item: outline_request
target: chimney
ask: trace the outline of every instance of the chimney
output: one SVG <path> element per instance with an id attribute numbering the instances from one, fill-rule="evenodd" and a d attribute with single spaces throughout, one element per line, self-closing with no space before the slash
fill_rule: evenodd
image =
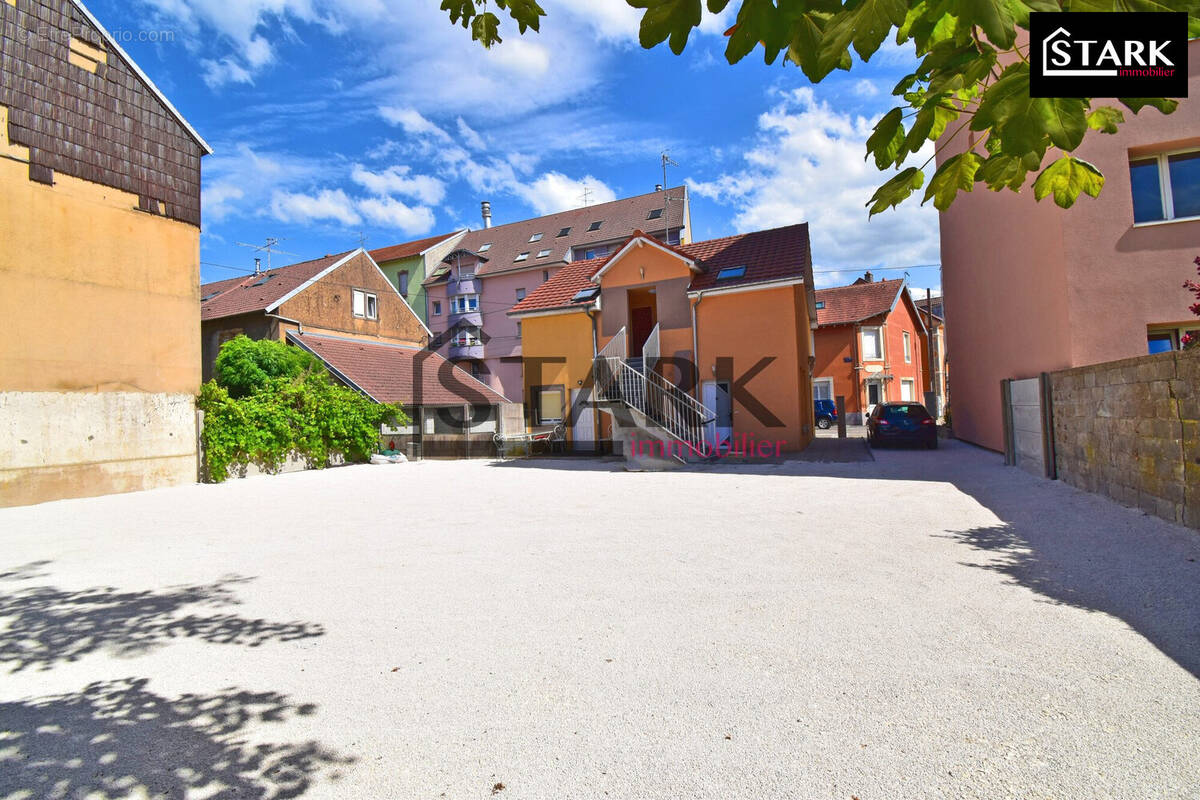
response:
<path id="1" fill-rule="evenodd" d="M 492 216 L 491 205 L 489 201 L 483 201 L 481 204 L 482 216 L 484 228 L 492 228 Z"/>
<path id="2" fill-rule="evenodd" d="M 864 283 L 872 283 L 874 278 L 872 271 L 866 271 L 864 275 Z"/>
<path id="3" fill-rule="evenodd" d="M 659 192 L 663 191 L 663 185 L 661 184 L 656 184 L 655 187 L 655 192 Z"/>
<path id="4" fill-rule="evenodd" d="M 261 258 L 254 258 L 255 266 L 255 275 L 261 274 Z"/>

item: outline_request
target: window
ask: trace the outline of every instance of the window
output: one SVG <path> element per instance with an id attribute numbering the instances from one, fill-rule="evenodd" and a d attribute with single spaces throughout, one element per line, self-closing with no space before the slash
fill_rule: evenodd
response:
<path id="1" fill-rule="evenodd" d="M 550 276 L 549 270 L 543 270 L 542 274 L 542 278 L 543 282 L 548 281 Z"/>
<path id="2" fill-rule="evenodd" d="M 478 295 L 462 295 L 456 297 L 451 300 L 451 312 L 457 314 L 473 312 L 478 310 Z"/>
<path id="3" fill-rule="evenodd" d="M 912 363 L 911 335 L 906 330 L 903 334 L 903 343 L 904 359 L 905 363 Z M 910 400 L 910 397 L 901 397 L 905 400 Z"/>
<path id="4" fill-rule="evenodd" d="M 589 233 L 590 232 L 600 231 L 603 221 L 596 221 L 591 223 L 588 229 Z"/>
<path id="5" fill-rule="evenodd" d="M 538 242 L 542 240 L 544 234 L 539 232 L 534 234 L 529 238 L 529 242 Z"/>
<path id="6" fill-rule="evenodd" d="M 537 258 L 544 258 L 550 255 L 551 251 L 550 249 L 543 249 L 537 253 Z"/>
<path id="7" fill-rule="evenodd" d="M 914 394 L 915 392 L 915 382 L 910 379 L 901 379 L 901 401 L 907 402 L 911 402 L 915 400 Z"/>
<path id="8" fill-rule="evenodd" d="M 442 305 L 440 301 L 432 301 L 432 316 L 440 316 L 442 313 Z"/>
<path id="9" fill-rule="evenodd" d="M 522 334 L 522 325 L 521 321 L 517 321 L 516 325 L 517 335 L 518 339 Z"/>
<path id="10" fill-rule="evenodd" d="M 1155 354 L 1169 352 L 1175 349 L 1174 335 L 1170 332 L 1152 333 L 1148 335 L 1148 350 L 1149 354 Z"/>
<path id="11" fill-rule="evenodd" d="M 825 308 L 825 301 L 817 301 L 815 305 L 816 309 L 819 310 L 824 310 Z"/>
<path id="12" fill-rule="evenodd" d="M 647 217 L 647 220 L 654 220 L 659 219 L 663 216 L 664 209 L 658 208 L 660 209 L 654 209 L 650 211 Z"/>
<path id="13" fill-rule="evenodd" d="M 883 356 L 882 351 L 882 342 L 881 329 L 877 328 L 864 328 L 861 335 L 862 341 L 862 360 L 882 360 Z"/>
<path id="14" fill-rule="evenodd" d="M 563 422 L 565 409 L 565 390 L 563 385 L 534 387 L 533 395 L 535 399 L 534 412 L 534 424 L 539 425 L 555 424 Z"/>
<path id="15" fill-rule="evenodd" d="M 477 252 L 481 253 L 486 252 L 491 249 L 494 243 L 486 243 L 481 245 Z"/>
<path id="16" fill-rule="evenodd" d="M 269 274 L 265 274 L 257 281 L 250 286 L 254 287 L 261 286 L 266 284 L 270 281 L 272 276 Z"/>
<path id="17" fill-rule="evenodd" d="M 457 347 L 468 347 L 480 344 L 478 330 L 473 328 L 462 328 L 456 331 L 450 342 L 451 345 Z"/>
<path id="18" fill-rule="evenodd" d="M 374 320 L 378 318 L 377 307 L 377 295 L 358 289 L 352 289 L 352 312 L 354 317 L 364 318 Z"/>
<path id="19" fill-rule="evenodd" d="M 458 280 L 462 281 L 475 279 L 474 266 L 462 266 L 460 265 L 458 269 Z"/>
<path id="20" fill-rule="evenodd" d="M 521 262 L 527 260 L 530 254 L 529 252 L 523 252 L 514 257 L 514 262 Z"/>
<path id="21" fill-rule="evenodd" d="M 738 267 L 726 268 L 719 271 L 716 280 L 721 281 L 742 278 L 746 275 L 746 266 L 740 266 Z"/>
<path id="22" fill-rule="evenodd" d="M 1195 217 L 1200 217 L 1200 151 L 1191 151 L 1131 160 L 1130 171 L 1135 223 L 1143 223 Z"/>
<path id="23" fill-rule="evenodd" d="M 397 287 L 400 294 L 406 297 L 408 293 L 409 277 L 408 271 L 400 271 L 397 276 Z"/>
<path id="24" fill-rule="evenodd" d="M 818 378 L 813 380 L 813 396 L 814 400 L 834 400 L 833 389 L 834 378 Z"/>
<path id="25" fill-rule="evenodd" d="M 556 238 L 564 237 L 569 235 L 572 229 L 571 227 L 564 227 L 557 234 Z"/>
<path id="26" fill-rule="evenodd" d="M 588 249 L 584 252 L 584 260 L 607 256 L 608 252 L 608 247 L 606 246 L 599 247 Z"/>
<path id="27" fill-rule="evenodd" d="M 523 288 L 516 288 L 516 298 L 518 302 L 525 299 L 526 295 L 526 290 Z"/>

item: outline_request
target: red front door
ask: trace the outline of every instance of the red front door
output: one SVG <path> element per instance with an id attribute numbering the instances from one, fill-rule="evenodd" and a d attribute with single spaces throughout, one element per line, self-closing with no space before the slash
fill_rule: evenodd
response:
<path id="1" fill-rule="evenodd" d="M 631 308 L 631 317 L 629 351 L 630 357 L 640 357 L 643 347 L 654 327 L 654 309 L 647 307 Z"/>

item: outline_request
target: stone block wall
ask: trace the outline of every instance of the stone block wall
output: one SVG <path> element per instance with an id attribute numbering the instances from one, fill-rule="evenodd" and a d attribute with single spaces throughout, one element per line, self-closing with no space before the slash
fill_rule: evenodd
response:
<path id="1" fill-rule="evenodd" d="M 1081 489 L 1106 495 L 1117 501 L 1174 522 L 1200 529 L 1200 350 L 1154 355 L 1067 370 L 1051 374 L 1057 477 Z"/>

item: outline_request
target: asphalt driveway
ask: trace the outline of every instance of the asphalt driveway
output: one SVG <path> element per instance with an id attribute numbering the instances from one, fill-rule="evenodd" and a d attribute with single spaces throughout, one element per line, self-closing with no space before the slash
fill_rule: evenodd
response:
<path id="1" fill-rule="evenodd" d="M 939 451 L 880 451 L 872 463 L 715 466 L 677 474 L 625 473 L 604 462 L 441 462 L 343 469 L 0 510 L 0 797 L 331 798 L 1093 798 L 1200 797 L 1200 535 L 1002 465 L 1000 457 L 953 443 Z"/>

